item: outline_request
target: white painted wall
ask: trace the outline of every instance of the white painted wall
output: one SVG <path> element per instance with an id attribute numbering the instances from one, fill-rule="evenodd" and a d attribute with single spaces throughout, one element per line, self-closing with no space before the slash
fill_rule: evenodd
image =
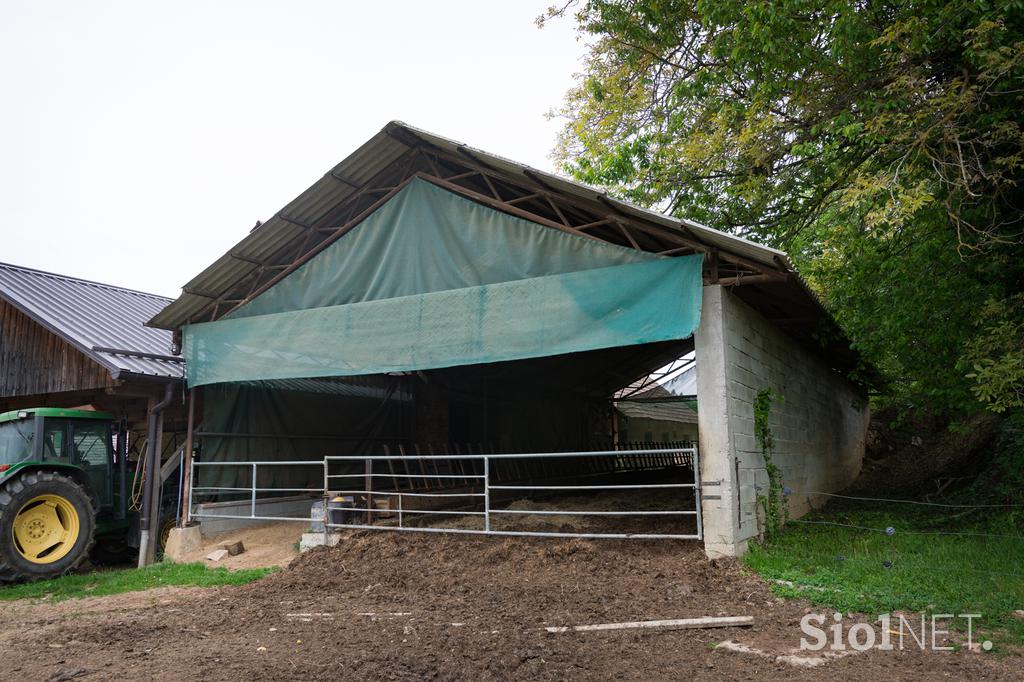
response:
<path id="1" fill-rule="evenodd" d="M 723 287 L 707 285 L 704 289 L 700 325 L 695 336 L 702 479 L 705 483 L 720 481 L 720 486 L 705 486 L 704 493 L 722 498 L 703 501 L 702 509 L 705 533 L 705 549 L 710 557 L 740 555 L 746 550 L 749 539 L 758 535 L 757 495 L 767 495 L 768 481 L 762 456 L 754 438 L 753 400 L 759 391 L 771 387 L 783 400 L 772 405 L 769 421 L 775 440 L 774 462 L 781 468 L 783 484 L 794 492 L 788 498 L 790 517 L 797 518 L 826 499 L 808 491 L 835 492 L 850 484 L 860 472 L 869 417 L 866 394 Z"/>

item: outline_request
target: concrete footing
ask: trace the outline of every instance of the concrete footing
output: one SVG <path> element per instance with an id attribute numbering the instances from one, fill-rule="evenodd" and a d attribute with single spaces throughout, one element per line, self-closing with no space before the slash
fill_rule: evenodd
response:
<path id="1" fill-rule="evenodd" d="M 164 554 L 168 558 L 174 561 L 180 561 L 184 560 L 185 556 L 199 548 L 202 544 L 202 540 L 200 526 L 191 526 L 183 528 L 173 528 L 170 532 Z"/>
<path id="2" fill-rule="evenodd" d="M 299 548 L 300 552 L 304 552 L 314 547 L 325 546 L 334 547 L 340 542 L 340 535 L 337 533 L 330 533 L 326 534 L 322 532 L 313 532 L 311 533 L 305 533 L 301 536 Z"/>

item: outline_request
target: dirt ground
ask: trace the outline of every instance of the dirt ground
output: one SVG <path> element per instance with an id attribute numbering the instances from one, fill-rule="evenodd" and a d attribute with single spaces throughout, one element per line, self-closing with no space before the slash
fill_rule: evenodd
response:
<path id="1" fill-rule="evenodd" d="M 303 533 L 308 527 L 308 523 L 290 522 L 280 522 L 256 526 L 252 526 L 219 534 L 203 540 L 201 547 L 183 557 L 182 562 L 204 562 L 206 555 L 223 545 L 242 540 L 245 550 L 242 554 L 226 557 L 215 564 L 205 561 L 210 565 L 223 566 L 233 570 L 248 568 L 267 567 L 285 567 L 298 556 L 297 544 Z"/>
<path id="2" fill-rule="evenodd" d="M 1022 658 L 995 653 L 869 652 L 834 658 L 817 667 L 787 658 L 800 641 L 798 622 L 807 605 L 773 598 L 766 584 L 731 561 L 707 562 L 696 543 L 445 536 L 382 531 L 349 534 L 337 548 L 314 550 L 296 559 L 289 568 L 250 585 L 212 589 L 169 589 L 52 604 L 19 602 L 0 605 L 0 678 L 32 680 L 108 680 L 140 677 L 161 680 L 321 679 L 325 680 L 518 679 L 751 679 L 838 679 L 865 680 L 927 678 L 994 680 L 1022 678 Z M 544 626 L 746 614 L 756 618 L 751 629 L 547 633 Z"/>

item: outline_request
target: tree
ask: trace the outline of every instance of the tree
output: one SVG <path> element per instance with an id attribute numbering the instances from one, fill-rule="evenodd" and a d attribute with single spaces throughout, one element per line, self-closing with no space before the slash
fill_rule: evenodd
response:
<path id="1" fill-rule="evenodd" d="M 905 404 L 939 409 L 1021 405 L 1024 370 L 996 389 L 991 374 L 1022 353 L 1024 342 L 1012 332 L 1024 328 L 1024 309 L 1017 296 L 1024 288 L 1022 207 L 1024 200 L 1024 2 L 949 1 L 811 2 L 804 0 L 583 0 L 550 10 L 540 23 L 573 13 L 590 48 L 585 71 L 558 113 L 567 119 L 555 153 L 570 174 L 638 203 L 701 221 L 787 250 L 868 360 L 882 368 L 892 380 L 893 396 Z M 999 343 L 982 342 L 999 331 Z"/>

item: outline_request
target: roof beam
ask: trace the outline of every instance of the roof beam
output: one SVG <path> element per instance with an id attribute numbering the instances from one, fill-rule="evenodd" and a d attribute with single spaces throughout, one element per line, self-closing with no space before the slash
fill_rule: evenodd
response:
<path id="1" fill-rule="evenodd" d="M 723 286 L 737 286 L 751 284 L 776 283 L 787 281 L 789 277 L 787 273 L 779 273 L 777 274 L 766 274 L 740 275 L 733 277 L 720 279 L 717 283 Z"/>
<path id="2" fill-rule="evenodd" d="M 331 178 L 354 189 L 358 189 L 362 186 L 351 180 L 345 178 L 339 175 L 336 171 L 332 169 L 326 176 Z"/>
<path id="3" fill-rule="evenodd" d="M 290 217 L 282 213 L 278 213 L 276 217 L 283 221 L 294 225 L 307 230 L 313 229 L 313 227 L 309 224 Z"/>
<path id="4" fill-rule="evenodd" d="M 184 358 L 177 356 L 166 355 L 140 351 L 125 349 L 120 349 L 98 346 L 92 346 L 93 351 L 111 354 L 142 358 L 159 360 L 178 363 L 184 362 Z"/>
<path id="5" fill-rule="evenodd" d="M 673 232 L 666 228 L 658 228 L 641 223 L 622 211 L 610 200 L 602 195 L 596 195 L 598 201 L 619 216 L 628 229 L 636 229 L 646 233 L 653 237 L 691 247 L 695 251 L 702 252 L 708 248 L 698 240 Z M 517 178 L 513 181 L 541 195 L 553 193 L 562 201 L 569 205 L 578 207 L 591 213 L 602 213 L 578 198 L 561 192 L 547 183 L 539 180 L 539 175 L 525 168 L 523 178 Z M 461 163 L 471 168 L 475 167 L 484 174 L 493 174 L 502 178 L 508 184 L 507 174 L 491 166 L 463 147 L 459 147 L 458 151 L 465 159 L 455 158 L 445 150 L 439 148 L 424 140 L 422 144 L 433 153 L 454 163 Z"/>
<path id="6" fill-rule="evenodd" d="M 419 177 L 438 186 L 478 202 L 516 216 L 535 222 L 578 236 L 597 241 L 605 242 L 602 239 L 535 214 L 503 201 L 500 201 L 461 186 L 427 174 L 415 174 Z"/>
<path id="7" fill-rule="evenodd" d="M 258 260 L 243 256 L 237 254 L 230 251 L 227 255 L 231 258 L 239 261 L 254 265 L 259 266 L 263 265 L 263 262 Z"/>
<path id="8" fill-rule="evenodd" d="M 409 183 L 411 179 L 420 174 L 413 174 L 388 191 L 356 216 L 337 228 L 326 238 L 298 257 L 280 272 L 262 285 L 258 285 L 263 272 L 257 277 L 253 287 L 243 300 L 233 306 L 223 314 L 226 315 L 252 300 L 276 284 L 296 269 L 311 259 L 364 220 L 378 208 L 389 200 Z M 267 271 L 266 267 L 262 270 Z"/>

